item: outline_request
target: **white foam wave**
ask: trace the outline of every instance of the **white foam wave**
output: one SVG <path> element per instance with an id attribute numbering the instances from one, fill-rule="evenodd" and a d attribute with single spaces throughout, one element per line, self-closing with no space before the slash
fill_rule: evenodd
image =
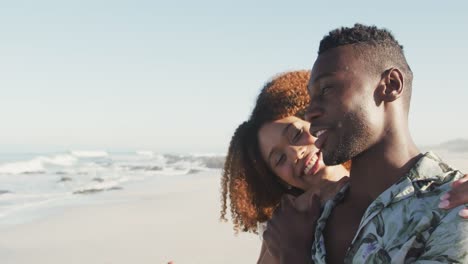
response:
<path id="1" fill-rule="evenodd" d="M 108 152 L 104 151 L 71 151 L 71 154 L 75 156 L 75 157 L 84 158 L 94 158 L 105 157 L 109 156 Z"/>
<path id="2" fill-rule="evenodd" d="M 65 166 L 65 167 L 74 165 L 77 160 L 77 158 L 73 156 L 69 155 L 56 155 L 58 156 L 50 157 L 41 157 L 41 160 L 45 163 L 46 163 L 59 166 Z"/>
<path id="3" fill-rule="evenodd" d="M 98 199 L 121 189 L 125 191 L 129 187 L 126 183 L 149 180 L 161 182 L 161 187 L 167 181 L 184 177 L 197 177 L 207 171 L 220 168 L 223 163 L 225 156 L 214 153 L 177 154 L 166 154 L 143 149 L 137 151 L 112 153 L 97 149 L 92 150 L 76 150 L 59 153 L 24 154 L 5 158 L 0 163 L 0 224 L 16 216 L 23 217 L 31 212 L 35 214 L 36 210 L 45 210 L 57 204 L 65 204 L 84 201 L 86 202 Z M 93 195 L 101 192 L 103 195 Z M 86 197 L 82 196 L 88 194 L 92 196 Z"/>
<path id="4" fill-rule="evenodd" d="M 0 174 L 14 174 L 37 173 L 42 173 L 46 171 L 46 166 L 49 165 L 61 166 L 66 167 L 71 166 L 78 160 L 74 157 L 69 155 L 59 155 L 50 157 L 40 156 L 32 159 L 28 161 L 20 161 L 2 164 L 0 164 Z"/>
<path id="5" fill-rule="evenodd" d="M 192 153 L 188 154 L 191 156 L 198 157 L 224 157 L 227 155 L 224 153 L 202 153 L 194 152 L 196 153 Z"/>
<path id="6" fill-rule="evenodd" d="M 141 156 L 152 157 L 154 156 L 154 152 L 152 151 L 140 150 L 142 151 L 136 151 L 136 154 Z"/>
<path id="7" fill-rule="evenodd" d="M 113 180 L 94 183 L 93 184 L 89 184 L 83 187 L 74 190 L 72 194 L 87 194 L 101 192 L 101 191 L 116 190 L 123 189 L 119 185 L 124 182 L 128 181 L 128 178 L 122 178 Z"/>
<path id="8" fill-rule="evenodd" d="M 23 161 L 8 163 L 0 165 L 0 174 L 14 174 L 33 173 L 37 173 L 44 172 L 45 170 L 42 160 L 39 158 L 35 158 L 35 159 L 28 161 Z"/>

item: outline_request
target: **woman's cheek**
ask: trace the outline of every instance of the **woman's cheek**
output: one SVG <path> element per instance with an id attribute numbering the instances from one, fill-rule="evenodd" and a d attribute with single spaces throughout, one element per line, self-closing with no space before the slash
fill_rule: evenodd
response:
<path id="1" fill-rule="evenodd" d="M 300 145 L 313 145 L 315 143 L 316 139 L 316 138 L 311 135 L 309 131 L 310 130 L 308 130 L 304 132 L 302 136 L 303 138 L 301 140 L 303 143 Z"/>
<path id="2" fill-rule="evenodd" d="M 291 179 L 292 179 L 291 175 L 288 169 L 283 166 L 280 170 L 279 174 L 278 174 L 282 180 L 289 184 L 291 183 Z"/>

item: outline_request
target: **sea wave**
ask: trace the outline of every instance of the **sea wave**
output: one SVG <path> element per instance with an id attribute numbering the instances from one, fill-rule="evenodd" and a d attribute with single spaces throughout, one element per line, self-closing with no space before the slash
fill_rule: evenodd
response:
<path id="1" fill-rule="evenodd" d="M 132 171 L 162 171 L 163 169 L 164 168 L 160 166 L 146 165 L 148 166 L 140 165 L 125 165 L 121 167 L 123 168 Z"/>
<path id="2" fill-rule="evenodd" d="M 41 206 L 51 206 L 55 203 L 65 203 L 80 200 L 80 195 L 98 193 L 122 189 L 126 189 L 128 184 L 140 181 L 151 180 L 161 181 L 161 186 L 166 181 L 187 177 L 197 177 L 196 175 L 210 170 L 222 168 L 224 164 L 225 156 L 214 154 L 165 154 L 144 150 L 118 153 L 108 152 L 100 150 L 92 151 L 73 150 L 68 152 L 56 153 L 26 154 L 7 159 L 0 164 L 0 218 L 8 214 L 19 211 L 32 209 Z M 91 198 L 83 198 L 86 200 L 99 199 L 100 195 L 92 195 Z"/>
<path id="3" fill-rule="evenodd" d="M 72 151 L 68 154 L 63 154 L 48 156 L 38 156 L 29 160 L 21 161 L 17 161 L 0 164 L 0 174 L 10 174 L 14 175 L 21 174 L 40 174 L 44 173 L 65 174 L 74 174 L 84 170 L 94 171 L 104 169 L 112 169 L 114 164 L 126 171 L 133 171 L 162 172 L 168 170 L 172 170 L 187 171 L 191 169 L 218 169 L 224 167 L 225 156 L 219 155 L 193 155 L 157 154 L 147 151 L 140 151 L 135 155 L 122 158 L 118 156 L 112 156 L 105 151 Z"/>
<path id="4" fill-rule="evenodd" d="M 186 163 L 190 164 L 190 166 L 195 165 L 211 169 L 215 169 L 224 168 L 225 156 L 221 155 L 183 155 L 165 154 L 166 162 L 168 165 L 172 165 Z"/>
<path id="5" fill-rule="evenodd" d="M 65 167 L 72 166 L 77 160 L 74 156 L 66 155 L 58 155 L 50 157 L 43 156 L 39 156 L 27 161 L 19 161 L 0 164 L 0 174 L 14 174 L 12 175 L 21 174 L 35 174 L 46 173 L 46 165 L 52 165 Z"/>
<path id="6" fill-rule="evenodd" d="M 124 188 L 120 186 L 118 186 L 122 183 L 127 181 L 128 179 L 127 178 L 123 178 L 116 180 L 104 181 L 103 179 L 99 178 L 100 180 L 94 182 L 96 183 L 92 184 L 88 184 L 87 186 L 80 188 L 76 189 L 71 193 L 76 194 L 89 194 L 94 193 L 111 190 L 120 190 Z"/>
<path id="7" fill-rule="evenodd" d="M 73 194 L 91 194 L 105 191 L 116 190 L 122 190 L 123 188 L 119 186 L 112 186 L 114 187 L 102 188 L 94 188 L 82 189 L 74 191 Z"/>
<path id="8" fill-rule="evenodd" d="M 62 155 L 58 155 L 51 157 L 41 157 L 42 161 L 45 163 L 54 165 L 67 167 L 70 166 L 74 165 L 76 163 L 77 159 L 76 157 L 69 155 L 66 154 Z"/>
<path id="9" fill-rule="evenodd" d="M 141 156 L 150 157 L 154 157 L 155 153 L 153 151 L 139 150 L 141 151 L 136 151 L 136 154 Z"/>
<path id="10" fill-rule="evenodd" d="M 109 156 L 109 153 L 105 151 L 97 150 L 99 151 L 88 151 L 76 150 L 74 151 L 70 151 L 71 154 L 77 157 L 82 158 L 96 158 L 105 157 Z"/>
<path id="11" fill-rule="evenodd" d="M 11 193 L 10 191 L 6 190 L 0 190 L 0 195 L 4 194 Z"/>
<path id="12" fill-rule="evenodd" d="M 27 161 L 25 161 L 13 162 L 0 165 L 0 174 L 14 174 L 35 173 L 40 173 L 45 172 L 45 169 L 43 163 L 40 158 L 35 158 L 35 159 Z"/>

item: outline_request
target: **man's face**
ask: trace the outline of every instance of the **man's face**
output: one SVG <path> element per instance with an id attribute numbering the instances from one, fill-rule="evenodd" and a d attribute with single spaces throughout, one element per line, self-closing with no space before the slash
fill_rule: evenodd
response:
<path id="1" fill-rule="evenodd" d="M 374 99 L 374 92 L 380 80 L 379 76 L 369 73 L 362 60 L 357 59 L 354 48 L 348 45 L 332 49 L 321 54 L 317 59 L 312 70 L 312 74 L 308 89 L 311 99 L 309 111 L 306 118 L 311 124 L 310 132 L 318 137 L 316 143 L 317 147 L 322 149 L 324 164 L 329 165 L 340 164 L 355 157 L 377 142 L 378 137 L 382 134 L 383 126 L 383 116 Z"/>

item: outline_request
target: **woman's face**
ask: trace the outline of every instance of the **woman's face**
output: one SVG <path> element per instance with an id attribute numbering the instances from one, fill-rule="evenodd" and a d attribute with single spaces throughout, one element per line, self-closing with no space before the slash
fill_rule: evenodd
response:
<path id="1" fill-rule="evenodd" d="M 316 139 L 309 133 L 310 123 L 294 116 L 291 116 L 264 124 L 260 129 L 258 134 L 259 140 L 260 150 L 262 157 L 271 170 L 280 178 L 289 185 L 305 190 L 309 189 L 313 186 L 318 186 L 321 180 L 326 177 L 325 166 L 322 160 L 321 152 L 315 147 L 314 143 Z"/>

